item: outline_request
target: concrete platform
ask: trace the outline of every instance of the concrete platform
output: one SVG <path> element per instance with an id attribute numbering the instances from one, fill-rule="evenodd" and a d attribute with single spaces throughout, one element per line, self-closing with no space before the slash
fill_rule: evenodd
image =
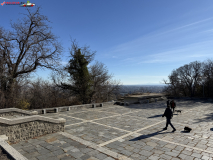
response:
<path id="1" fill-rule="evenodd" d="M 61 132 L 47 135 L 26 141 L 11 145 L 24 156 L 30 160 L 113 160 L 117 159 L 124 160 L 145 160 L 149 159 L 154 160 L 165 160 L 163 159 L 174 160 L 182 159 L 191 160 L 198 160 L 202 159 L 209 160 L 213 158 L 213 104 L 204 102 L 185 100 L 177 100 L 177 109 L 182 110 L 182 113 L 174 114 L 172 121 L 173 124 L 177 130 L 174 134 L 170 125 L 166 131 L 161 129 L 165 127 L 166 119 L 161 117 L 166 107 L 166 101 L 161 101 L 156 103 L 146 104 L 138 104 L 127 106 L 120 106 L 116 105 L 106 106 L 99 108 L 91 108 L 55 113 L 48 113 L 43 116 L 55 118 L 66 118 L 65 132 Z M 192 127 L 192 131 L 188 133 L 183 132 L 186 125 Z"/>

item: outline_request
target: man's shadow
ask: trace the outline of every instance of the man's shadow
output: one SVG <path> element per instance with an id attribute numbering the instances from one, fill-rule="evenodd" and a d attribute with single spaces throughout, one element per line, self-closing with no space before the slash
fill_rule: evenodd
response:
<path id="1" fill-rule="evenodd" d="M 144 139 L 155 136 L 156 135 L 161 134 L 172 133 L 167 131 L 168 132 L 161 132 L 166 130 L 161 130 L 150 134 L 144 135 L 142 135 L 133 139 L 129 140 L 130 141 L 136 141 Z"/>
<path id="2" fill-rule="evenodd" d="M 156 115 L 148 117 L 146 118 L 155 118 L 162 117 L 162 114 L 158 114 L 160 115 Z M 179 115 L 177 113 L 173 113 L 173 115 Z"/>
<path id="3" fill-rule="evenodd" d="M 148 117 L 146 118 L 155 118 L 162 117 L 162 114 L 158 115 L 156 115 Z"/>

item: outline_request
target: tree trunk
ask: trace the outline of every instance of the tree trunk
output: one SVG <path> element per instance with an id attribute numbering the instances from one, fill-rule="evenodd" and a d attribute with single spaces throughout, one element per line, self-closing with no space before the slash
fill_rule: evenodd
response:
<path id="1" fill-rule="evenodd" d="M 5 102 L 6 102 L 4 107 L 7 108 L 13 107 L 14 98 L 13 95 L 13 84 L 14 84 L 13 80 L 9 80 L 9 82 L 6 88 L 5 93 Z"/>

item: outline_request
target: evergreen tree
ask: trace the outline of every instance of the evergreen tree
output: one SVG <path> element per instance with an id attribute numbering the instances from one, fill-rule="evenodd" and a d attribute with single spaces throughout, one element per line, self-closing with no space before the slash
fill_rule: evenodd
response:
<path id="1" fill-rule="evenodd" d="M 65 89 L 69 89 L 73 94 L 77 96 L 80 101 L 84 104 L 87 104 L 91 102 L 91 93 L 92 95 L 91 84 L 92 84 L 89 72 L 87 66 L 89 62 L 86 58 L 85 55 L 82 54 L 80 49 L 76 49 L 78 50 L 75 50 L 73 56 L 72 54 L 72 59 L 70 59 L 68 67 L 65 68 L 68 72 L 70 76 L 70 78 L 71 84 L 69 84 L 61 83 L 61 87 Z"/>

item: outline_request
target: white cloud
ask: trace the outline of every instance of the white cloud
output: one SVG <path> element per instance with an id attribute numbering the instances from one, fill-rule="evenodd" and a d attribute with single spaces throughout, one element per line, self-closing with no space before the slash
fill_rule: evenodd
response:
<path id="1" fill-rule="evenodd" d="M 192 55 L 186 56 L 192 58 L 205 57 L 212 56 L 212 54 L 196 54 Z"/>
<path id="2" fill-rule="evenodd" d="M 208 29 L 210 30 L 206 30 L 200 33 L 212 33 L 213 31 L 213 29 Z"/>
<path id="3" fill-rule="evenodd" d="M 120 61 L 129 62 L 135 61 L 135 57 L 133 58 L 127 58 Z"/>
<path id="4" fill-rule="evenodd" d="M 154 76 L 144 75 L 141 75 L 137 76 L 132 76 L 128 78 L 164 78 L 168 76 Z"/>
<path id="5" fill-rule="evenodd" d="M 167 62 L 169 63 L 186 60 L 190 60 L 193 58 L 208 58 L 213 56 L 212 52 L 213 48 L 211 46 L 213 42 L 213 41 L 203 41 L 205 42 L 201 42 L 183 46 L 181 46 L 177 48 L 173 48 L 167 51 L 153 54 L 148 55 L 138 56 L 123 59 L 122 61 L 129 62 L 135 62 L 136 64 L 151 63 L 163 63 Z"/>
<path id="6" fill-rule="evenodd" d="M 69 63 L 64 61 L 63 61 L 59 62 L 62 64 L 60 65 L 67 65 Z"/>
<path id="7" fill-rule="evenodd" d="M 170 38 L 172 34 L 170 33 L 173 32 L 174 32 L 175 36 L 178 36 L 177 31 L 180 30 L 180 31 L 187 28 L 187 30 L 191 28 L 189 27 L 195 26 L 202 23 L 207 22 L 213 19 L 213 18 L 208 18 L 203 20 L 202 20 L 191 23 L 174 28 L 163 28 L 163 31 L 159 29 L 160 30 L 155 30 L 152 32 L 148 33 L 144 35 L 139 38 L 137 38 L 128 42 L 123 43 L 116 46 L 111 49 L 108 53 L 120 55 L 122 55 L 122 57 L 130 55 L 142 54 L 146 54 L 147 53 L 143 52 L 144 48 L 146 49 L 150 49 L 146 47 L 153 45 L 154 48 L 157 45 L 164 45 L 170 42 L 171 41 L 173 41 L 174 40 Z M 201 32 L 197 32 L 196 35 L 194 34 L 189 34 L 185 37 L 189 38 L 189 37 L 194 38 L 197 34 L 197 38 L 199 38 Z M 179 37 L 179 40 L 183 39 L 184 37 Z M 164 40 L 165 38 L 165 41 L 161 41 Z M 185 36 L 185 32 L 184 35 Z M 168 39 L 169 37 L 169 41 Z"/>
<path id="8" fill-rule="evenodd" d="M 208 21 L 212 19 L 213 19 L 213 18 L 209 18 L 199 21 L 195 22 L 185 25 L 184 25 L 180 27 L 175 28 L 159 34 L 164 34 L 170 32 L 176 31 L 181 29 L 186 28 L 190 26 L 196 25 L 203 22 Z"/>

